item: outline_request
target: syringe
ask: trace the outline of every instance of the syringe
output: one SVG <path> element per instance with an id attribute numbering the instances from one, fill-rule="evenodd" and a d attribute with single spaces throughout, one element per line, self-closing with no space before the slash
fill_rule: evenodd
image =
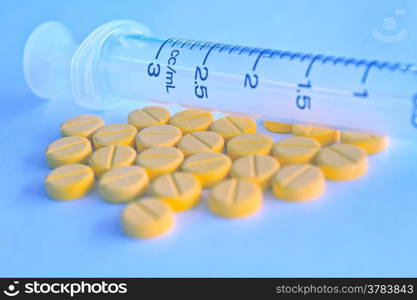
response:
<path id="1" fill-rule="evenodd" d="M 34 93 L 41 97 L 52 99 L 72 95 L 79 105 L 97 109 L 107 109 L 128 100 L 138 101 L 154 100 L 235 113 L 257 115 L 267 119 L 293 123 L 298 122 L 343 129 L 360 130 L 390 135 L 417 138 L 417 69 L 416 65 L 302 53 L 174 38 L 162 39 L 151 36 L 145 26 L 132 21 L 120 20 L 104 24 L 89 35 L 78 47 L 68 30 L 61 24 L 54 22 L 44 23 L 34 30 L 27 42 L 24 55 L 24 69 L 27 82 Z"/>

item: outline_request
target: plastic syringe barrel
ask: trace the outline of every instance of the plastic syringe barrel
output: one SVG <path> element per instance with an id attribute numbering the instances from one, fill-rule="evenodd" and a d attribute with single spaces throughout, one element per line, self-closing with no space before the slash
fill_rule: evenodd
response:
<path id="1" fill-rule="evenodd" d="M 257 115 L 267 119 L 288 122 L 298 122 L 343 129 L 358 130 L 409 137 L 417 137 L 417 77 L 415 67 L 411 65 L 336 57 L 239 46 L 235 45 L 178 39 L 161 39 L 150 36 L 146 28 L 136 22 L 121 20 L 105 24 L 92 33 L 77 47 L 67 29 L 58 23 L 47 23 L 34 30 L 26 45 L 24 63 L 26 79 L 34 92 L 43 98 L 57 98 L 71 95 L 80 105 L 97 109 L 108 109 L 127 100 L 167 102 L 239 114 Z"/>

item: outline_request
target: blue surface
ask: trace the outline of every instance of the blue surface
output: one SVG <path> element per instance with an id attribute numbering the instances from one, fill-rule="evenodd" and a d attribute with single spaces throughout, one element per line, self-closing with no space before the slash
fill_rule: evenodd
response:
<path id="1" fill-rule="evenodd" d="M 0 35 L 2 39 L 0 50 L 0 99 L 1 103 L 0 134 L 1 167 L 0 174 L 0 276 L 417 276 L 417 250 L 416 227 L 417 197 L 415 191 L 417 172 L 417 142 L 394 139 L 388 151 L 370 158 L 370 171 L 364 178 L 352 182 L 328 183 L 326 195 L 311 203 L 294 204 L 277 201 L 267 194 L 262 212 L 248 219 L 231 221 L 214 217 L 208 212 L 205 201 L 194 209 L 177 215 L 177 225 L 171 234 L 149 241 L 138 241 L 126 237 L 120 232 L 119 215 L 123 206 L 103 203 L 95 192 L 82 199 L 66 203 L 56 202 L 46 197 L 42 181 L 49 171 L 44 160 L 44 148 L 59 136 L 58 125 L 69 117 L 87 111 L 71 103 L 49 102 L 35 97 L 25 84 L 21 65 L 24 42 L 33 28 L 41 22 L 55 20 L 65 23 L 79 40 L 103 22 L 120 18 L 133 19 L 148 25 L 156 36 L 174 36 L 269 47 L 273 48 L 410 62 L 416 61 L 417 21 L 415 17 L 417 3 L 413 1 L 289 1 L 210 1 L 210 5 L 181 1 L 3 1 L 0 13 Z M 374 29 L 391 36 L 406 29 L 406 36 L 396 43 L 383 43 L 371 34 Z M 107 122 L 124 121 L 130 106 L 102 114 Z M 406 9 L 406 15 L 394 15 L 394 9 Z M 386 17 L 396 17 L 397 27 L 393 29 L 393 20 Z"/>

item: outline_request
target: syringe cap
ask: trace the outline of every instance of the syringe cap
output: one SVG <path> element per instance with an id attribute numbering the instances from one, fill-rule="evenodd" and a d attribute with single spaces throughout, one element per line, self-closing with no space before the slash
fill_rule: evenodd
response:
<path id="1" fill-rule="evenodd" d="M 57 99 L 71 97 L 70 72 L 71 60 L 77 46 L 72 35 L 66 27 L 60 23 L 51 21 L 41 24 L 32 32 L 25 45 L 23 63 L 25 78 L 31 90 L 39 97 L 49 99 Z"/>

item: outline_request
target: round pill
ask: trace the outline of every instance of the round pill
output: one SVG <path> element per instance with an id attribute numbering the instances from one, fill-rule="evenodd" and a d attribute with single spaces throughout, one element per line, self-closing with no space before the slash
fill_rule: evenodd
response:
<path id="1" fill-rule="evenodd" d="M 292 131 L 292 124 L 280 122 L 268 121 L 264 120 L 263 123 L 264 128 L 265 128 L 269 131 L 277 133 L 291 133 Z"/>
<path id="2" fill-rule="evenodd" d="M 114 145 L 122 145 L 134 147 L 134 142 L 137 131 L 135 127 L 131 125 L 127 124 L 110 124 L 99 129 L 93 136 L 93 142 L 95 149 L 98 149 L 105 146 Z"/>
<path id="3" fill-rule="evenodd" d="M 175 220 L 174 214 L 169 206 L 165 203 L 157 198 L 147 197 L 128 204 L 122 212 L 122 225 L 125 233 L 132 237 L 143 238 L 152 238 L 163 234 L 169 231 L 173 227 Z"/>
<path id="4" fill-rule="evenodd" d="M 277 198 L 289 201 L 305 201 L 312 200 L 322 195 L 325 189 L 325 178 L 322 171 L 317 167 L 310 164 L 296 164 L 285 166 L 278 170 L 272 181 L 272 187 L 273 193 Z"/>
<path id="5" fill-rule="evenodd" d="M 208 204 L 210 211 L 219 216 L 229 218 L 237 218 L 252 215 L 260 209 L 262 205 L 262 191 L 258 184 L 245 179 L 239 179 L 233 178 L 220 182 L 211 189 L 209 196 Z"/>
<path id="6" fill-rule="evenodd" d="M 186 109 L 175 114 L 170 120 L 169 124 L 176 126 L 180 129 L 183 134 L 185 134 L 196 131 L 203 131 L 208 129 L 213 121 L 213 116 L 210 112 L 198 109 Z"/>
<path id="7" fill-rule="evenodd" d="M 186 135 L 181 138 L 177 144 L 177 148 L 183 152 L 185 156 L 188 156 L 196 153 L 205 152 L 222 152 L 224 145 L 224 140 L 222 136 L 215 132 L 205 131 L 198 131 Z"/>
<path id="8" fill-rule="evenodd" d="M 274 157 L 278 159 L 280 163 L 284 164 L 305 163 L 310 162 L 321 148 L 320 144 L 315 140 L 311 138 L 307 137 L 288 137 L 274 144 L 272 151 Z"/>
<path id="9" fill-rule="evenodd" d="M 201 152 L 186 158 L 182 166 L 182 170 L 194 174 L 200 181 L 203 187 L 203 188 L 210 187 L 222 180 L 227 176 L 230 170 L 232 164 L 230 158 L 223 153 L 209 152 Z"/>
<path id="10" fill-rule="evenodd" d="M 258 154 L 262 154 L 266 155 L 270 153 L 273 143 L 272 138 L 267 135 L 259 133 L 249 133 L 247 134 L 242 134 L 234 137 L 229 140 L 227 144 L 227 151 L 229 156 L 233 159 L 244 156 Z"/>
<path id="11" fill-rule="evenodd" d="M 340 135 L 340 131 L 338 130 L 329 129 L 325 128 L 317 128 L 307 125 L 293 125 L 292 127 L 292 131 L 294 135 L 299 136 L 310 137 L 318 141 L 322 146 L 326 146 L 335 143 L 339 141 Z"/>
<path id="12" fill-rule="evenodd" d="M 83 163 L 87 162 L 89 157 L 92 152 L 92 148 L 91 144 L 89 140 L 83 137 L 73 136 L 58 139 L 49 145 L 46 151 L 46 156 L 48 165 L 53 168 L 66 164 L 77 163 Z"/>
<path id="13" fill-rule="evenodd" d="M 96 177 L 100 177 L 104 173 L 116 167 L 127 166 L 131 165 L 134 163 L 136 156 L 136 151 L 132 148 L 128 146 L 118 145 L 109 145 L 101 148 L 95 151 L 91 156 L 89 162 L 90 165 L 94 171 Z"/>
<path id="14" fill-rule="evenodd" d="M 143 128 L 155 125 L 165 124 L 169 121 L 170 117 L 170 112 L 166 108 L 158 106 L 148 106 L 143 108 L 132 111 L 128 116 L 128 123 L 134 126 L 139 130 L 143 129 Z"/>
<path id="15" fill-rule="evenodd" d="M 133 200 L 142 194 L 148 184 L 149 180 L 146 170 L 138 166 L 123 166 L 121 167 L 114 168 L 102 175 L 99 181 L 98 190 L 103 199 L 109 202 L 118 203 L 125 203 Z"/>
<path id="16" fill-rule="evenodd" d="M 231 176 L 235 178 L 247 179 L 254 182 L 258 184 L 263 188 L 269 187 L 271 180 L 272 176 L 276 173 L 280 166 L 279 162 L 271 156 L 267 155 L 251 155 L 236 159 L 233 163 L 231 170 Z"/>
<path id="17" fill-rule="evenodd" d="M 104 126 L 104 122 L 102 118 L 98 116 L 89 114 L 80 115 L 67 120 L 60 126 L 60 131 L 63 136 L 79 136 L 87 138 L 90 138 L 94 132 L 95 132 L 100 128 Z"/>
<path id="18" fill-rule="evenodd" d="M 46 189 L 49 196 L 54 199 L 59 200 L 69 200 L 82 197 L 92 189 L 94 182 L 94 171 L 89 167 L 82 164 L 68 164 L 59 167 L 51 171 L 45 180 Z"/>
<path id="19" fill-rule="evenodd" d="M 341 134 L 341 143 L 353 144 L 359 146 L 369 154 L 373 154 L 378 153 L 384 151 L 388 147 L 389 141 L 388 137 L 384 136 L 378 136 L 370 134 L 359 132 L 354 132 L 343 131 Z"/>
<path id="20" fill-rule="evenodd" d="M 153 126 L 147 127 L 141 130 L 138 134 L 136 138 L 136 143 L 138 151 L 142 151 L 152 147 L 170 147 L 175 146 L 181 137 L 181 131 L 177 127 L 170 125 L 155 125 Z"/>
<path id="21" fill-rule="evenodd" d="M 316 163 L 321 169 L 325 175 L 326 178 L 332 180 L 351 180 L 363 176 L 367 171 L 368 161 L 366 152 L 358 146 L 349 144 L 337 144 L 321 149 L 316 156 Z"/>
<path id="22" fill-rule="evenodd" d="M 194 206 L 199 200 L 202 190 L 201 184 L 197 178 L 191 173 L 179 172 L 173 172 L 175 173 L 166 174 L 159 177 L 153 182 L 151 190 L 153 195 L 159 198 L 168 204 L 175 211 L 181 211 L 186 210 Z"/>
<path id="23" fill-rule="evenodd" d="M 147 172 L 149 176 L 150 180 L 152 180 L 161 175 L 168 173 L 174 172 L 180 166 L 183 161 L 184 157 L 183 153 L 175 147 L 152 147 L 142 152 L 137 156 L 136 163 L 140 166 L 144 168 Z"/>
<path id="24" fill-rule="evenodd" d="M 227 116 L 214 121 L 211 125 L 210 130 L 218 133 L 226 140 L 240 134 L 247 133 L 255 133 L 257 129 L 256 123 L 254 120 L 247 117 L 239 116 Z"/>

